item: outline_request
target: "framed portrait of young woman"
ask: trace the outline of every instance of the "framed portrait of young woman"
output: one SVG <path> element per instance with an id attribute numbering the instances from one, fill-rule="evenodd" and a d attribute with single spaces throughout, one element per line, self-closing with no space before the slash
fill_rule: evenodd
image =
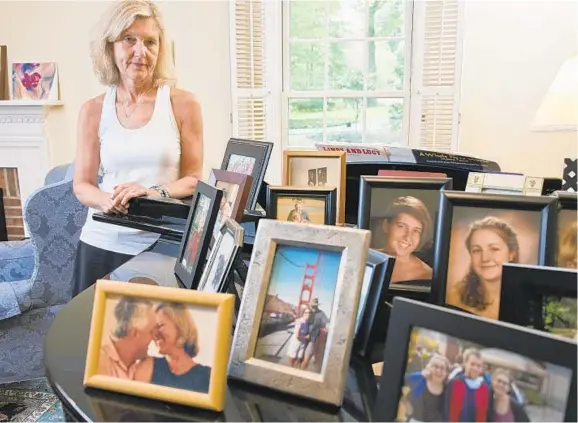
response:
<path id="1" fill-rule="evenodd" d="M 429 291 L 433 272 L 433 227 L 438 210 L 440 191 L 452 188 L 452 180 L 448 178 L 409 178 L 378 176 L 360 176 L 360 196 L 358 216 L 358 226 L 362 229 L 369 229 L 372 235 L 370 247 L 396 258 L 389 286 L 404 287 Z"/>
<path id="2" fill-rule="evenodd" d="M 441 194 L 440 205 L 435 237 L 434 268 L 432 291 L 432 300 L 438 304 L 452 307 L 488 318 L 498 319 L 500 304 L 500 291 L 502 276 L 502 264 L 507 263 L 517 263 L 539 265 L 545 265 L 553 259 L 556 221 L 556 198 L 497 194 L 483 194 L 446 191 Z"/>
<path id="3" fill-rule="evenodd" d="M 569 192 L 558 191 L 554 194 L 558 199 L 557 229 L 556 232 L 556 259 L 553 265 L 557 267 L 572 269 L 576 269 L 578 262 L 577 236 L 578 228 L 578 194 Z"/>

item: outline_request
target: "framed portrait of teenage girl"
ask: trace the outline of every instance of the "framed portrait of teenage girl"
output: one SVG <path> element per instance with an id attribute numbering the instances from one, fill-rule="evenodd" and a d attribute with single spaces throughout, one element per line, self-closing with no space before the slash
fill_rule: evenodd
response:
<path id="1" fill-rule="evenodd" d="M 578 194 L 569 192 L 558 191 L 554 194 L 558 199 L 557 227 L 556 232 L 556 257 L 554 265 L 556 267 L 572 269 L 577 269 L 578 261 L 577 236 L 578 230 Z"/>
<path id="2" fill-rule="evenodd" d="M 556 199 L 552 197 L 534 197 L 513 195 L 469 193 L 450 191 L 441 193 L 438 219 L 436 226 L 434 257 L 434 270 L 432 288 L 432 300 L 438 304 L 452 307 L 488 318 L 497 319 L 499 314 L 502 267 L 503 263 L 516 263 L 536 265 L 545 265 L 553 261 L 556 220 Z"/>
<path id="3" fill-rule="evenodd" d="M 369 229 L 372 235 L 370 247 L 376 250 L 396 258 L 390 281 L 390 288 L 411 288 L 429 291 L 433 273 L 433 244 L 434 224 L 438 210 L 440 190 L 452 189 L 452 178 L 410 178 L 378 176 L 360 176 L 360 198 L 358 212 L 358 225 L 360 229 Z"/>

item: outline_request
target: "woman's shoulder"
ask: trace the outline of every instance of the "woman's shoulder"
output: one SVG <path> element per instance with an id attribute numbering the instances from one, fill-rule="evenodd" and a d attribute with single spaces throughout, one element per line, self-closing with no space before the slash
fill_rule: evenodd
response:
<path id="1" fill-rule="evenodd" d="M 196 95 L 192 92 L 174 87 L 170 87 L 170 95 L 171 101 L 174 106 L 200 106 L 200 101 Z"/>

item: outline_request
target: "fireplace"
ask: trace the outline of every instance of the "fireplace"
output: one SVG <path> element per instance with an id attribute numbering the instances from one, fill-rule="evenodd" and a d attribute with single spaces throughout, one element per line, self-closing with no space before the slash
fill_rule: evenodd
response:
<path id="1" fill-rule="evenodd" d="M 25 237 L 22 209 L 22 205 L 18 177 L 18 170 L 15 168 L 9 168 L 5 167 L 0 169 L 0 187 L 2 190 L 3 215 L 4 219 L 0 218 L 0 222 L 4 221 L 5 228 L 0 228 L 0 234 L 6 229 L 7 240 L 17 240 Z"/>
<path id="2" fill-rule="evenodd" d="M 27 236 L 22 214 L 22 210 L 28 197 L 37 189 L 42 187 L 45 175 L 49 169 L 49 143 L 45 130 L 45 120 L 50 107 L 57 105 L 61 102 L 29 101 L 0 101 L 0 186 L 3 190 L 4 209 L 9 240 L 20 239 Z"/>

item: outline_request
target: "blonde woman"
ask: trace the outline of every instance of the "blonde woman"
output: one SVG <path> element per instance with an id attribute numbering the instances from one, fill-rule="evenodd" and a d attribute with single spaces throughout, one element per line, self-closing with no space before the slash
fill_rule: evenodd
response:
<path id="1" fill-rule="evenodd" d="M 514 400 L 510 394 L 512 382 L 510 373 L 504 369 L 498 368 L 492 372 L 491 381 L 493 396 L 493 400 L 492 415 L 489 421 L 498 422 L 529 422 L 530 420 L 523 407 Z"/>
<path id="2" fill-rule="evenodd" d="M 210 383 L 211 367 L 199 364 L 194 359 L 200 351 L 197 328 L 190 312 L 183 304 L 163 303 L 156 307 L 156 322 L 157 328 L 154 341 L 162 357 L 148 357 L 139 364 L 135 374 L 135 379 L 159 385 L 173 387 L 207 393 Z"/>
<path id="3" fill-rule="evenodd" d="M 458 307 L 481 316 L 497 319 L 499 312 L 499 299 L 502 275 L 502 264 L 510 262 L 516 264 L 519 260 L 519 245 L 517 235 L 511 226 L 501 219 L 489 216 L 471 224 L 465 240 L 465 245 L 470 255 L 470 267 L 465 276 L 447 293 L 447 303 Z"/>
<path id="4" fill-rule="evenodd" d="M 175 88 L 174 73 L 163 22 L 157 7 L 152 1 L 138 0 L 114 1 L 101 21 L 90 49 L 94 71 L 99 82 L 107 87 L 106 92 L 85 102 L 81 108 L 78 120 L 74 183 L 74 191 L 78 199 L 90 209 L 80 237 L 74 269 L 75 278 L 74 295 L 92 285 L 97 280 L 148 248 L 158 239 L 159 235 L 134 229 L 99 222 L 92 219 L 93 212 L 120 214 L 127 213 L 130 200 L 136 197 L 153 196 L 180 198 L 191 196 L 201 175 L 203 156 L 203 129 L 201 107 L 196 97 L 191 93 Z M 96 182 L 100 170 L 102 181 Z"/>

